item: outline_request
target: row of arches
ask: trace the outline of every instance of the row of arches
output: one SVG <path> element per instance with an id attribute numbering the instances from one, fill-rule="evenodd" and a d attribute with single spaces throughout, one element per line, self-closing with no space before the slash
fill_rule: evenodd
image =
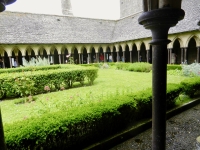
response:
<path id="1" fill-rule="evenodd" d="M 121 61 L 128 62 L 147 62 L 152 63 L 152 47 L 149 45 L 150 39 L 146 39 L 142 40 L 141 39 L 136 41 L 130 41 L 113 44 L 70 44 L 36 45 L 0 45 L 0 51 L 1 59 L 3 59 L 4 67 L 8 68 L 13 66 L 12 58 L 16 59 L 18 65 L 23 65 L 22 58 L 24 58 L 29 61 L 33 57 L 37 58 L 39 56 L 47 58 L 51 61 L 52 64 L 62 64 L 66 63 L 66 55 L 70 55 L 73 59 L 75 63 L 79 64 L 101 62 L 100 55 L 103 55 L 103 61 L 105 62 L 109 61 L 109 55 L 113 56 L 112 57 L 112 61 L 115 62 Z M 184 62 L 191 63 L 195 62 L 199 62 L 199 54 L 200 40 L 198 36 L 192 35 L 186 40 L 184 38 L 178 37 L 173 38 L 171 43 L 168 46 L 168 57 L 166 63 L 171 64 L 171 63 L 176 64 L 180 64 Z M 183 41 L 186 41 L 187 46 L 186 48 Z"/>

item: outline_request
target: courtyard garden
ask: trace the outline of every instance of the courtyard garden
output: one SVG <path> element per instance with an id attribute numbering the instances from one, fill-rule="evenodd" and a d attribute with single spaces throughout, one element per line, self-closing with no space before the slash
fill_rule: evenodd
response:
<path id="1" fill-rule="evenodd" d="M 152 91 L 152 77 L 151 64 L 143 63 L 112 63 L 108 64 L 72 65 L 73 64 L 48 66 L 42 67 L 31 67 L 8 69 L 4 69 L 0 70 L 1 93 L 0 94 L 1 101 L 0 103 L 4 128 L 5 139 L 8 149 L 41 149 L 39 148 L 50 149 L 59 148 L 61 149 L 74 147 L 79 144 L 83 147 L 90 143 L 94 142 L 119 131 L 130 124 L 142 119 L 151 117 Z M 184 69 L 179 65 L 168 65 L 167 90 L 167 110 L 190 100 L 193 97 L 198 94 L 200 86 L 200 81 L 198 75 L 200 71 L 196 71 L 200 67 L 194 65 Z M 192 72 L 192 67 L 195 72 Z"/>

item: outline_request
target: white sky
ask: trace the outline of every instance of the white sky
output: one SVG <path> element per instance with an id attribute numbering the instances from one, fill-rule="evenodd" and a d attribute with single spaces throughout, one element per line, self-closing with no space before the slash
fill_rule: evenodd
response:
<path id="1" fill-rule="evenodd" d="M 119 12 L 120 6 L 120 0 L 71 0 L 72 8 L 74 16 L 85 17 L 92 18 L 111 19 L 119 19 L 120 15 L 120 10 Z M 17 0 L 16 2 L 10 5 L 6 6 L 6 10 L 9 11 L 14 11 L 27 12 L 45 14 L 54 14 L 61 15 L 61 0 Z"/>

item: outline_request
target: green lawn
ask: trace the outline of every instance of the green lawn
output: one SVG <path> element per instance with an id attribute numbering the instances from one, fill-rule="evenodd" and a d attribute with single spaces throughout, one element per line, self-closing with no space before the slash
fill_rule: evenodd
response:
<path id="1" fill-rule="evenodd" d="M 146 88 L 151 87 L 152 83 L 152 73 L 142 73 L 125 71 L 112 69 L 100 69 L 98 73 L 98 78 L 95 80 L 94 85 L 90 86 L 79 87 L 65 90 L 64 91 L 54 92 L 46 94 L 36 95 L 36 101 L 31 103 L 19 104 L 13 103 L 18 99 L 12 100 L 5 100 L 0 102 L 1 110 L 2 110 L 3 124 L 10 123 L 32 117 L 33 116 L 40 116 L 45 113 L 50 112 L 62 110 L 68 111 L 71 107 L 81 107 L 89 103 L 94 101 L 99 102 L 107 99 L 105 98 L 114 94 L 119 93 L 123 94 L 129 92 L 136 92 L 142 90 Z M 182 81 L 186 77 L 178 76 L 168 75 L 167 83 L 178 83 Z"/>

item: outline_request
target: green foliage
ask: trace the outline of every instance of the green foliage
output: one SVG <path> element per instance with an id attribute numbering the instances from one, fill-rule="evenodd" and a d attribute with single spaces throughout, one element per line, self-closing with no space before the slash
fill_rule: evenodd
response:
<path id="1" fill-rule="evenodd" d="M 167 66 L 167 70 L 182 70 L 182 66 L 180 65 L 174 65 L 168 64 Z"/>
<path id="2" fill-rule="evenodd" d="M 142 72 L 150 72 L 152 69 L 152 64 L 142 62 L 140 63 L 133 63 L 129 65 L 128 69 L 129 71 Z"/>
<path id="3" fill-rule="evenodd" d="M 152 66 L 151 64 L 142 62 L 140 63 L 136 62 L 138 63 L 127 63 L 119 62 L 117 63 L 116 64 L 116 68 L 120 70 L 125 70 L 137 72 L 150 72 L 152 70 Z"/>
<path id="4" fill-rule="evenodd" d="M 90 67 L 91 68 L 87 67 L 88 68 L 76 69 L 64 69 L 66 68 L 54 70 L 40 71 L 26 72 L 11 74 L 0 74 L 0 84 L 1 82 L 0 89 L 0 96 L 1 98 L 5 96 L 7 97 L 11 96 L 12 97 L 33 95 L 36 94 L 43 93 L 46 91 L 43 87 L 48 86 L 50 89 L 50 91 L 60 90 L 62 88 L 60 87 L 68 88 L 72 87 L 73 83 L 76 82 L 80 82 L 82 86 L 85 78 L 87 78 L 89 82 L 90 85 L 92 85 L 97 76 L 98 69 Z"/>
<path id="5" fill-rule="evenodd" d="M 43 58 L 43 59 L 39 56 L 36 60 L 33 56 L 29 62 L 24 58 L 22 59 L 23 63 L 24 68 L 25 67 L 36 66 L 46 66 L 50 65 L 50 63 L 48 59 L 49 58 Z"/>
<path id="6" fill-rule="evenodd" d="M 119 94 L 117 91 L 115 94 L 108 96 L 106 100 L 95 100 L 89 101 L 89 103 L 67 109 L 64 106 L 60 111 L 54 112 L 45 112 L 42 116 L 38 117 L 24 118 L 24 120 L 11 124 L 7 124 L 5 127 L 6 142 L 8 149 L 16 150 L 20 148 L 21 149 L 35 148 L 52 149 L 63 149 L 61 148 L 69 149 L 73 147 L 74 149 L 76 145 L 92 142 L 94 141 L 91 139 L 98 139 L 109 135 L 125 127 L 127 124 L 132 123 L 140 119 L 151 116 L 152 95 L 152 91 L 149 87 L 148 89 L 135 93 Z M 174 84 L 168 85 L 167 95 L 167 105 L 171 107 L 171 102 L 172 97 L 177 97 L 179 94 L 179 86 Z M 65 105 L 63 102 L 63 106 Z"/>
<path id="7" fill-rule="evenodd" d="M 182 76 L 183 74 L 182 70 L 177 69 L 173 70 L 174 69 L 170 70 L 167 70 L 167 74 L 169 75 Z"/>
<path id="8" fill-rule="evenodd" d="M 181 85 L 183 89 L 184 94 L 190 96 L 190 97 L 194 97 L 195 94 L 200 91 L 200 77 L 191 77 L 193 78 L 185 79 L 185 80 L 181 82 Z"/>
<path id="9" fill-rule="evenodd" d="M 49 66 L 37 66 L 33 67 L 35 66 L 27 67 L 22 67 L 16 68 L 2 69 L 0 70 L 0 74 L 3 73 L 11 73 L 20 72 L 35 71 L 44 70 L 42 71 L 46 70 L 59 69 L 61 68 L 61 65 L 53 65 Z"/>
<path id="10" fill-rule="evenodd" d="M 183 64 L 182 67 L 183 75 L 186 76 L 194 77 L 195 76 L 200 76 L 200 64 L 198 63 L 194 63 L 190 65 L 187 65 Z"/>

